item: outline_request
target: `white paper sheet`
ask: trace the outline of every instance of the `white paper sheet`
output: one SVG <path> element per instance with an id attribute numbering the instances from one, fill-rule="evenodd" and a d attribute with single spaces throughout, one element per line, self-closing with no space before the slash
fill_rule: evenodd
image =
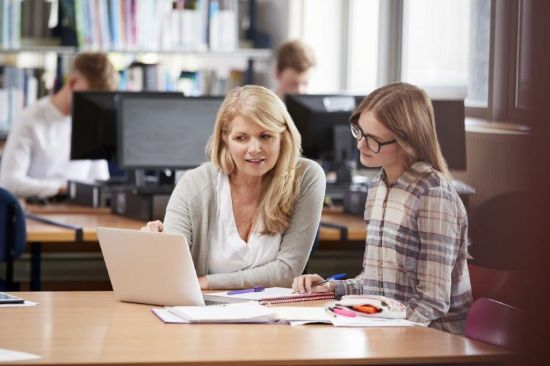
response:
<path id="1" fill-rule="evenodd" d="M 9 307 L 24 307 L 35 306 L 39 303 L 36 302 L 25 300 L 25 302 L 20 304 L 2 304 L 1 303 L 0 308 Z"/>
<path id="2" fill-rule="evenodd" d="M 41 358 L 42 357 L 34 354 L 16 351 L 12 350 L 4 349 L 0 349 L 0 362 L 10 362 L 15 361 L 32 360 Z"/>
<path id="3" fill-rule="evenodd" d="M 166 310 L 177 316 L 194 323 L 266 323 L 276 321 L 276 314 L 272 309 L 265 306 L 260 305 L 256 302 L 250 302 L 213 306 L 183 306 L 167 307 Z"/>
<path id="4" fill-rule="evenodd" d="M 190 323 L 189 321 L 185 320 L 178 316 L 168 311 L 167 309 L 163 308 L 151 308 L 152 312 L 162 321 L 165 323 L 172 324 L 186 324 Z"/>
<path id="5" fill-rule="evenodd" d="M 325 308 L 321 307 L 308 307 L 278 306 L 271 308 L 276 312 L 277 319 L 289 322 L 294 325 L 298 324 L 300 322 L 304 322 L 304 324 L 318 322 L 331 324 L 331 316 L 326 312 Z"/>
<path id="6" fill-rule="evenodd" d="M 338 315 L 331 318 L 332 324 L 338 327 L 403 327 L 414 326 L 419 325 L 404 319 L 384 319 L 380 318 L 356 317 L 347 317 Z"/>

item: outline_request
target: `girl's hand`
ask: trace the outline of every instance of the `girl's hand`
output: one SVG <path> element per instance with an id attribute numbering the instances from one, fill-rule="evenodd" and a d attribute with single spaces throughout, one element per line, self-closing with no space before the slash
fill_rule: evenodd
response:
<path id="1" fill-rule="evenodd" d="M 294 292 L 302 293 L 306 293 L 327 292 L 334 291 L 334 283 L 328 282 L 316 286 L 316 284 L 321 282 L 325 280 L 320 276 L 316 274 L 311 275 L 304 275 L 294 278 L 292 288 Z"/>

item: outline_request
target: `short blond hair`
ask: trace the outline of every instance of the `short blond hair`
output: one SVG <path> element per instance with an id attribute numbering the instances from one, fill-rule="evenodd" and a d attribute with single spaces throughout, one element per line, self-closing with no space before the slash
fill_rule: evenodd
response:
<path id="1" fill-rule="evenodd" d="M 404 152 L 404 161 L 407 168 L 418 161 L 424 161 L 430 163 L 434 168 L 448 177 L 451 176 L 448 170 L 447 164 L 442 154 L 436 133 L 433 107 L 430 99 L 424 90 L 408 83 L 398 82 L 386 85 L 371 92 L 357 107 L 350 118 L 351 124 L 357 124 L 362 112 L 367 111 L 373 112 L 378 121 L 395 134 L 396 140 Z"/>
<path id="2" fill-rule="evenodd" d="M 91 90 L 107 90 L 111 91 L 117 89 L 118 76 L 115 68 L 105 53 L 97 52 L 92 53 L 81 53 L 76 56 L 72 64 L 71 72 L 77 72 L 83 76 L 87 81 Z"/>
<path id="3" fill-rule="evenodd" d="M 236 172 L 236 165 L 223 138 L 230 133 L 231 123 L 237 116 L 252 122 L 269 131 L 281 134 L 281 145 L 278 159 L 273 168 L 263 178 L 260 199 L 260 209 L 264 222 L 264 231 L 261 233 L 270 235 L 283 232 L 288 225 L 300 187 L 299 173 L 296 172 L 298 159 L 301 152 L 301 137 L 293 121 L 281 100 L 270 90 L 260 86 L 248 85 L 231 90 L 222 104 L 218 112 L 213 133 L 207 147 L 207 154 L 212 163 L 226 175 L 230 175 Z"/>
<path id="4" fill-rule="evenodd" d="M 277 55 L 277 71 L 281 72 L 286 69 L 289 68 L 293 69 L 299 73 L 303 73 L 316 65 L 316 59 L 313 50 L 307 45 L 301 41 L 296 40 L 285 43 L 278 48 Z"/>

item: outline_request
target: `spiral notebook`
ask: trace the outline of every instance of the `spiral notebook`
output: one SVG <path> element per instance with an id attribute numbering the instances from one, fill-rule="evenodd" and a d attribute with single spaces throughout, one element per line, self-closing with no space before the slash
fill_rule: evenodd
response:
<path id="1" fill-rule="evenodd" d="M 319 300 L 332 299 L 336 298 L 334 292 L 329 292 L 306 294 L 293 293 L 292 289 L 288 288 L 275 287 L 265 288 L 265 291 L 230 295 L 226 292 L 217 292 L 208 294 L 209 299 L 213 299 L 217 297 L 239 299 L 257 301 L 262 305 L 266 305 L 290 303 Z"/>
<path id="2" fill-rule="evenodd" d="M 260 300 L 260 305 L 266 305 L 281 304 L 301 302 L 307 301 L 311 301 L 331 299 L 335 299 L 335 292 L 324 292 L 322 293 L 300 294 L 294 294 L 286 296 L 274 297 L 267 297 Z"/>

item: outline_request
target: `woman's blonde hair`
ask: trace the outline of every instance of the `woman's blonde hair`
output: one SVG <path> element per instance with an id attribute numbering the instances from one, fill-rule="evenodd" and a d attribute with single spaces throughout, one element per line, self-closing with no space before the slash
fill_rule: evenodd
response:
<path id="1" fill-rule="evenodd" d="M 231 90 L 222 104 L 218 112 L 213 133 L 207 147 L 207 154 L 212 163 L 226 175 L 230 175 L 236 172 L 236 165 L 224 140 L 224 136 L 229 134 L 231 127 L 231 123 L 237 116 L 252 122 L 269 131 L 280 134 L 281 140 L 280 152 L 274 167 L 262 177 L 262 186 L 259 201 L 259 211 L 262 215 L 264 222 L 264 229 L 262 233 L 269 235 L 282 232 L 286 229 L 293 211 L 294 204 L 300 190 L 300 175 L 297 171 L 297 162 L 301 152 L 301 137 L 294 123 L 282 101 L 271 91 L 261 86 L 248 85 Z"/>
<path id="2" fill-rule="evenodd" d="M 350 118 L 350 123 L 357 124 L 361 113 L 365 111 L 371 111 L 380 122 L 395 134 L 395 138 L 404 152 L 404 163 L 408 167 L 418 161 L 426 161 L 443 174 L 450 177 L 446 161 L 443 157 L 437 137 L 435 128 L 433 107 L 429 98 L 424 90 L 410 84 L 400 82 L 387 85 L 375 90 L 366 97 L 355 110 Z"/>

